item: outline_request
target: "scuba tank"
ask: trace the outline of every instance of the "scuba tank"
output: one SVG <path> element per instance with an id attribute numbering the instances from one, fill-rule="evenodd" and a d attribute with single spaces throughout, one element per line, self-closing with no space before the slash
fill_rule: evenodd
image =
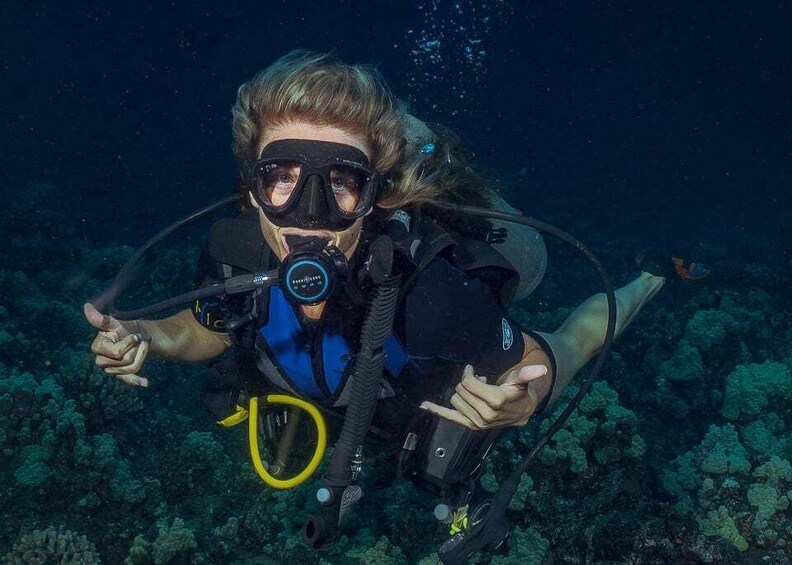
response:
<path id="1" fill-rule="evenodd" d="M 509 221 L 497 218 L 489 218 L 493 226 L 492 230 L 487 242 L 496 251 L 513 267 L 517 274 L 517 281 L 512 295 L 508 297 L 509 303 L 519 302 L 531 294 L 541 282 L 547 266 L 547 253 L 545 245 L 538 230 L 530 226 L 515 224 Z M 513 215 L 521 216 L 522 212 L 514 208 L 495 194 L 490 200 L 491 209 Z"/>

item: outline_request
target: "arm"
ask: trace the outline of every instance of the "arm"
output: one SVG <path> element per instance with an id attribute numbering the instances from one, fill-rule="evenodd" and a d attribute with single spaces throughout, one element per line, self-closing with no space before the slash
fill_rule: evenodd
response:
<path id="1" fill-rule="evenodd" d="M 219 355 L 231 345 L 227 335 L 213 332 L 200 325 L 193 317 L 192 313 L 186 310 L 163 320 L 139 320 L 122 322 L 108 315 L 102 315 L 92 304 L 85 304 L 84 313 L 91 326 L 99 330 L 91 346 L 92 351 L 96 356 L 95 363 L 108 373 L 131 385 L 148 387 L 148 379 L 137 375 L 150 351 L 167 359 L 194 362 L 204 361 Z"/>
<path id="2" fill-rule="evenodd" d="M 549 345 L 555 360 L 553 365 L 549 356 L 532 337 L 523 334 L 524 352 L 520 362 L 502 374 L 493 386 L 484 383 L 483 378 L 474 376 L 472 367 L 467 367 L 451 401 L 453 410 L 426 402 L 421 407 L 437 415 L 472 429 L 488 429 L 500 427 L 525 425 L 549 393 L 549 403 L 555 402 L 574 376 L 600 349 L 604 341 L 608 313 L 606 295 L 600 294 L 588 299 L 571 313 L 555 333 L 540 335 Z M 617 309 L 616 336 L 620 335 L 647 301 L 663 286 L 665 279 L 643 272 L 637 279 L 616 291 Z M 554 369 L 556 382 L 553 386 Z"/>
<path id="3" fill-rule="evenodd" d="M 198 362 L 207 361 L 220 355 L 231 346 L 231 342 L 227 334 L 213 332 L 205 328 L 196 321 L 190 310 L 184 310 L 168 318 L 161 320 L 139 320 L 140 333 L 146 338 L 151 339 L 150 352 L 165 359 L 189 362 Z"/>

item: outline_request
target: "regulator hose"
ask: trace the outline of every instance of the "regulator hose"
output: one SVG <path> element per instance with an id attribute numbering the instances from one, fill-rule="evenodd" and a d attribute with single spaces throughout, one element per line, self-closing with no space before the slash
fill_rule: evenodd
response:
<path id="1" fill-rule="evenodd" d="M 508 504 L 516 492 L 522 476 L 530 464 L 557 431 L 563 426 L 597 379 L 605 362 L 614 338 L 616 323 L 616 298 L 610 278 L 598 258 L 581 242 L 563 230 L 534 218 L 477 207 L 443 203 L 434 203 L 436 207 L 464 214 L 497 219 L 532 227 L 561 239 L 585 256 L 595 269 L 602 283 L 607 301 L 608 316 L 605 337 L 590 373 L 566 408 L 540 438 L 510 475 L 502 482 L 496 494 L 478 506 L 478 516 L 469 529 L 453 536 L 440 547 L 439 556 L 446 565 L 466 564 L 473 554 L 483 548 L 493 549 L 500 545 L 508 534 L 509 528 L 505 515 Z"/>
<path id="2" fill-rule="evenodd" d="M 391 332 L 399 300 L 400 276 L 387 274 L 373 290 L 373 296 L 362 328 L 360 352 L 356 355 L 350 397 L 341 432 L 328 465 L 328 470 L 322 480 L 323 486 L 317 494 L 322 503 L 321 516 L 310 516 L 305 522 L 302 533 L 304 543 L 315 548 L 327 547 L 338 535 L 341 519 L 346 509 L 361 498 L 362 492 L 359 487 L 352 485 L 356 474 L 353 470 L 353 456 L 361 449 L 375 412 L 385 360 L 384 345 Z"/>
<path id="3" fill-rule="evenodd" d="M 244 274 L 229 278 L 222 283 L 215 283 L 162 301 L 149 306 L 129 311 L 118 311 L 110 307 L 108 313 L 115 318 L 122 321 L 129 321 L 147 317 L 182 305 L 191 303 L 197 300 L 224 294 L 231 295 L 249 292 L 261 287 L 277 284 L 278 276 L 278 269 L 267 272 Z"/>
<path id="4" fill-rule="evenodd" d="M 144 243 L 135 252 L 125 263 L 114 278 L 110 286 L 98 296 L 90 300 L 100 311 L 106 308 L 112 313 L 116 311 L 114 303 L 117 297 L 123 293 L 137 276 L 142 258 L 148 250 L 174 232 L 196 220 L 228 205 L 242 200 L 242 195 L 233 195 L 208 205 L 167 226 Z M 162 307 L 160 311 L 179 305 L 173 306 Z M 128 320 L 133 318 L 122 318 Z"/>

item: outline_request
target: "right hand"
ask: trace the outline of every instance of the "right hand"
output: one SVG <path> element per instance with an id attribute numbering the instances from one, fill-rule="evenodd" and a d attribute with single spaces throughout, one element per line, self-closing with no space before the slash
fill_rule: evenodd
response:
<path id="1" fill-rule="evenodd" d="M 112 375 L 130 385 L 147 387 L 149 383 L 147 379 L 137 375 L 149 351 L 150 341 L 138 331 L 139 325 L 136 321 L 123 323 L 108 315 L 104 315 L 100 312 L 90 303 L 85 303 L 84 308 L 84 314 L 89 323 L 99 331 L 91 346 L 91 350 L 96 356 L 96 365 L 104 369 L 106 373 Z"/>

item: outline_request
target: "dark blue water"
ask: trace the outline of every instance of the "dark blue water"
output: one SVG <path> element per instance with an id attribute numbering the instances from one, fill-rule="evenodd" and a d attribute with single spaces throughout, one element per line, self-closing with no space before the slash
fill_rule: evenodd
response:
<path id="1" fill-rule="evenodd" d="M 714 273 L 698 285 L 668 285 L 619 342 L 605 375 L 627 415 L 596 406 L 569 425 L 589 463 L 585 471 L 548 459 L 533 468 L 531 494 L 508 516 L 517 527 L 511 546 L 492 562 L 529 563 L 791 562 L 792 526 L 788 507 L 792 493 L 790 274 L 792 267 L 792 97 L 789 3 L 536 3 L 483 0 L 372 1 L 323 3 L 110 3 L 7 2 L 0 5 L 0 111 L 3 117 L 0 188 L 5 203 L 0 218 L 0 554 L 24 563 L 36 562 L 31 548 L 58 534 L 78 547 L 83 534 L 106 563 L 122 562 L 136 546 L 138 562 L 318 562 L 319 557 L 295 542 L 312 489 L 273 494 L 258 484 L 247 467 L 241 433 L 219 432 L 198 404 L 202 369 L 152 361 L 147 374 L 160 385 L 149 391 L 130 391 L 93 373 L 87 349 L 93 335 L 81 316 L 80 304 L 103 289 L 136 245 L 176 218 L 231 192 L 237 173 L 231 153 L 230 110 L 238 85 L 291 49 L 305 47 L 376 65 L 417 117 L 449 126 L 466 140 L 483 170 L 517 208 L 565 227 L 591 246 L 620 285 L 637 274 L 633 257 L 650 246 L 705 261 Z M 434 552 L 444 533 L 431 516 L 433 501 L 402 484 L 372 494 L 327 562 L 414 563 Z M 514 314 L 527 327 L 551 331 L 578 302 L 600 289 L 584 263 L 553 241 L 547 280 Z M 202 224 L 155 250 L 137 297 L 144 302 L 187 290 L 207 226 Z M 525 452 L 537 427 L 528 427 L 492 457 L 494 477 L 503 478 L 511 466 L 510 451 Z M 645 450 L 630 452 L 631 438 L 641 436 Z M 585 419 L 595 423 L 599 436 L 587 437 Z"/>

